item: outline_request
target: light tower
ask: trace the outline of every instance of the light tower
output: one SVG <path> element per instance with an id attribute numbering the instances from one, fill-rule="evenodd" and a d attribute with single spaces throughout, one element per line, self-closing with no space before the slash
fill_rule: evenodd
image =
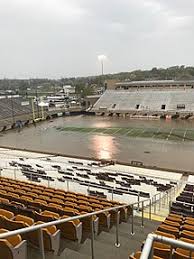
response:
<path id="1" fill-rule="evenodd" d="M 103 55 L 98 55 L 98 59 L 101 64 L 101 73 L 103 77 L 104 74 L 104 61 L 108 58 L 106 56 L 102 54 Z"/>

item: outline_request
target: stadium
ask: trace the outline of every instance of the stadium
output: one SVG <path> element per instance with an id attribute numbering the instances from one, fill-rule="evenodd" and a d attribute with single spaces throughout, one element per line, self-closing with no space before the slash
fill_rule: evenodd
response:
<path id="1" fill-rule="evenodd" d="M 179 85 L 175 82 L 155 82 L 122 82 L 114 84 L 115 89 L 107 89 L 89 111 L 103 116 L 88 116 L 81 113 L 71 116 L 72 109 L 61 109 L 60 114 L 64 113 L 64 117 L 56 118 L 60 110 L 44 110 L 44 119 L 37 120 L 36 128 L 32 125 L 33 119 L 32 107 L 19 98 L 5 98 L 0 100 L 1 110 L 1 121 L 5 126 L 1 133 L 0 164 L 0 253 L 1 258 L 15 259 L 39 258 L 60 259 L 115 258 L 142 259 L 152 258 L 159 259 L 175 258 L 180 259 L 193 258 L 194 244 L 194 217 L 193 210 L 194 174 L 192 169 L 193 153 L 185 157 L 180 155 L 177 163 L 178 152 L 170 164 L 176 164 L 176 168 L 167 167 L 167 157 L 161 165 L 161 143 L 165 148 L 166 155 L 170 156 L 180 145 L 184 155 L 187 147 L 191 148 L 194 137 L 192 118 L 194 111 L 193 83 L 183 82 Z M 124 159 L 122 152 L 118 159 L 113 152 L 120 138 L 122 142 L 118 149 L 118 155 L 123 150 L 130 160 Z M 133 150 L 139 144 L 138 154 L 134 153 L 136 159 L 125 149 L 134 142 Z M 144 163 L 140 156 L 140 148 L 147 157 L 151 151 L 149 165 Z M 90 139 L 94 151 L 100 150 L 98 156 L 93 155 L 90 148 L 85 157 L 84 148 L 90 146 Z M 155 150 L 154 145 L 159 147 L 159 164 L 153 163 Z M 19 133 L 16 129 L 16 123 L 19 119 L 24 126 Z M 158 120 L 143 121 L 142 117 L 154 117 Z M 41 110 L 36 106 L 34 112 L 37 117 Z M 171 121 L 176 114 L 177 124 L 173 125 Z M 130 116 L 135 116 L 139 119 L 136 123 Z M 191 121 L 191 125 L 182 126 L 183 120 L 185 124 Z M 182 160 L 189 161 L 185 168 Z M 163 115 L 167 120 L 160 120 Z M 167 153 L 167 145 L 171 146 Z M 5 125 L 6 129 L 12 129 L 6 133 Z"/>

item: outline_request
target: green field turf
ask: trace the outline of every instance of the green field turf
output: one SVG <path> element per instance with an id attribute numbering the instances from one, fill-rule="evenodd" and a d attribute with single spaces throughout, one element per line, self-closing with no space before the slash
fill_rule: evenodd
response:
<path id="1" fill-rule="evenodd" d="M 194 141 L 194 130 L 181 129 L 161 128 L 134 128 L 130 127 L 122 128 L 117 127 L 103 128 L 78 127 L 57 127 L 56 129 L 60 131 L 72 132 L 77 133 L 75 132 L 86 134 L 99 134 L 121 136 L 129 137 L 134 138 L 134 137 L 141 138 L 150 138 L 167 140 L 172 141 Z"/>

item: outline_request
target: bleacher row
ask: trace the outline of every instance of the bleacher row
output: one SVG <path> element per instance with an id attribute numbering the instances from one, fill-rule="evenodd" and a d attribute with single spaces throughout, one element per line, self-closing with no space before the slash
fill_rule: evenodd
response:
<path id="1" fill-rule="evenodd" d="M 21 106 L 22 99 L 20 98 L 2 98 L 4 99 L 0 99 L 0 119 L 5 119 L 10 118 L 14 115 L 15 116 L 26 114 L 27 114 L 31 113 L 31 109 L 30 105 Z"/>
<path id="2" fill-rule="evenodd" d="M 161 91 L 145 90 L 138 91 L 112 90 L 106 90 L 104 93 L 94 105 L 91 111 L 98 112 L 106 111 L 109 112 L 114 112 L 145 111 L 156 112 L 167 111 L 171 111 L 175 112 L 177 111 L 193 112 L 194 110 L 193 97 L 194 99 L 194 93 L 192 89 L 188 89 L 186 90 Z M 181 105 L 185 105 L 183 109 L 177 109 L 177 105 Z M 165 107 L 163 108 L 163 104 Z"/>
<path id="3" fill-rule="evenodd" d="M 193 217 L 194 215 L 194 185 L 188 184 L 187 184 L 184 189 L 182 193 L 176 198 L 176 202 L 173 202 L 171 207 L 171 211 L 174 213 L 179 214 L 185 216 L 189 216 Z"/>
<path id="4" fill-rule="evenodd" d="M 168 216 L 159 226 L 155 232 L 155 234 L 175 239 L 194 244 L 194 214 L 193 209 L 189 204 L 187 207 L 187 202 L 192 202 L 194 207 L 193 196 L 194 198 L 194 185 L 187 184 L 184 189 L 182 193 L 175 199 L 179 201 L 181 196 L 181 203 L 176 202 L 172 204 L 170 212 L 172 212 Z M 159 258 L 166 259 L 166 258 L 183 259 L 194 258 L 194 251 L 192 253 L 188 250 L 180 248 L 174 248 L 169 245 L 158 242 L 155 241 L 153 247 L 153 253 L 155 259 L 161 259 Z M 141 255 L 141 251 L 137 251 L 134 255 L 130 255 L 128 259 L 138 259 Z M 171 255 L 172 253 L 172 257 L 170 257 Z"/>
<path id="5" fill-rule="evenodd" d="M 0 177 L 0 232 L 8 230 L 14 230 L 55 220 L 83 214 L 121 205 L 120 203 L 113 201 L 109 201 L 102 198 L 96 198 L 78 193 L 69 192 L 62 190 L 49 188 L 44 186 L 2 177 Z M 88 237 L 88 234 L 91 229 L 91 219 L 93 222 L 95 234 L 99 234 L 102 230 L 111 228 L 117 219 L 117 215 L 119 215 L 119 222 L 126 221 L 131 212 L 130 206 L 120 209 L 118 213 L 114 210 L 110 212 L 103 212 L 91 218 L 87 217 L 80 220 L 75 220 L 63 223 L 56 226 L 49 227 L 43 230 L 44 244 L 45 250 L 52 251 L 57 253 L 59 249 L 60 239 L 60 235 L 64 238 L 70 240 L 80 242 L 84 237 Z M 24 235 L 15 237 L 16 240 L 27 240 L 28 243 L 38 247 L 39 245 L 38 230 Z M 0 254 L 7 253 L 3 258 L 16 258 L 7 256 L 9 248 L 13 246 L 12 241 L 13 238 L 5 240 L 0 240 Z"/>

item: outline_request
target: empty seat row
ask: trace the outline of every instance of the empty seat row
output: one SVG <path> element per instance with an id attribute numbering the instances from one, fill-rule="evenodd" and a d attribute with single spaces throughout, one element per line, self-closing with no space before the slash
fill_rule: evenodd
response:
<path id="1" fill-rule="evenodd" d="M 168 215 L 164 221 L 160 224 L 155 232 L 155 234 L 162 236 L 187 242 L 194 244 L 194 218 L 190 217 L 183 217 L 182 215 L 174 214 L 172 214 L 172 213 Z M 159 258 L 164 258 L 162 259 L 170 258 L 171 253 L 175 259 L 183 259 L 190 258 L 194 257 L 194 252 L 191 253 L 191 252 L 185 249 L 179 248 L 174 248 L 169 245 L 156 241 L 153 244 L 153 250 L 154 258 L 158 259 Z M 140 258 L 141 254 L 141 251 L 137 251 L 134 255 L 129 255 L 129 259 L 135 259 Z"/>

